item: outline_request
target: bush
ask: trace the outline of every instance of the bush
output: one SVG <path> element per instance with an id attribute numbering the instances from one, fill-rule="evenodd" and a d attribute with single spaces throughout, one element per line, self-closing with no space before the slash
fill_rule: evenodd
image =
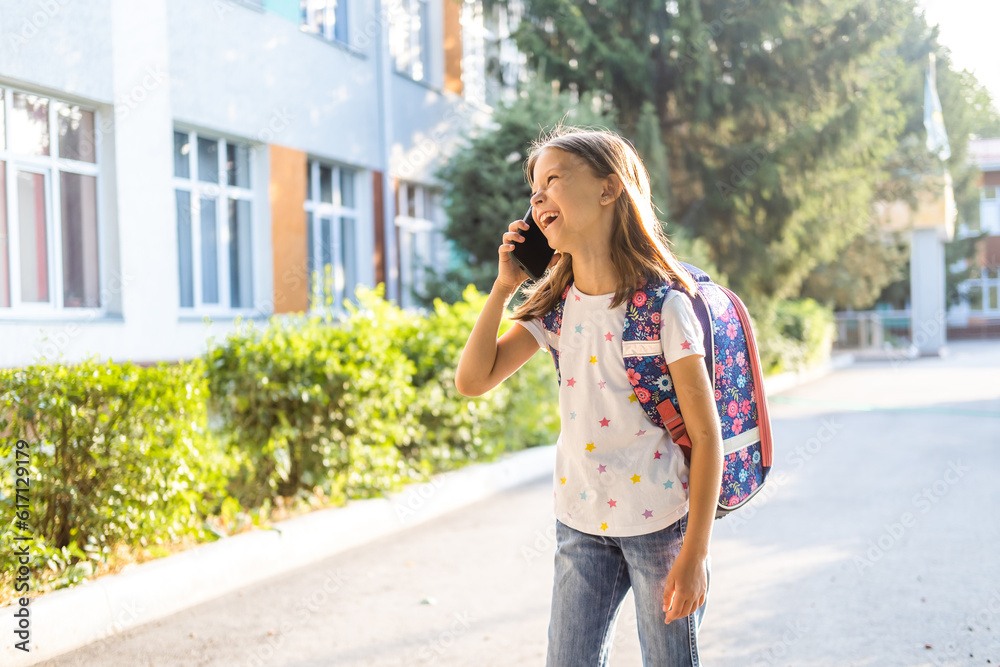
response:
<path id="1" fill-rule="evenodd" d="M 369 497 L 398 487 L 410 475 L 397 449 L 409 445 L 417 432 L 409 408 L 414 399 L 413 366 L 396 345 L 398 331 L 405 328 L 402 315 L 394 316 L 389 307 L 369 303 L 374 309 L 347 304 L 352 313 L 340 323 L 315 315 L 272 318 L 266 329 L 256 329 L 251 322 L 238 322 L 235 331 L 205 354 L 211 410 L 239 468 L 229 490 L 244 505 L 255 506 L 275 496 L 307 495 L 317 487 L 334 499 Z"/>
<path id="2" fill-rule="evenodd" d="M 558 428 L 557 387 L 549 356 L 537 355 L 499 387 L 481 397 L 465 398 L 455 390 L 454 373 L 463 347 L 487 297 L 470 286 L 456 304 L 435 303 L 433 312 L 422 315 L 406 312 L 384 300 L 381 284 L 377 290 L 359 288 L 346 316 L 337 321 L 328 315 L 274 317 L 261 329 L 251 321 L 237 321 L 235 330 L 195 361 L 144 368 L 128 363 L 49 364 L 0 371 L 0 433 L 8 435 L 0 451 L 8 470 L 14 470 L 14 435 L 31 444 L 29 460 L 32 552 L 47 568 L 46 589 L 71 584 L 113 568 L 118 551 L 146 547 L 145 552 L 159 556 L 186 537 L 202 542 L 265 522 L 271 507 L 291 497 L 293 506 L 340 504 L 346 499 L 371 497 L 469 462 L 491 460 L 503 452 L 553 442 Z M 12 595 L 16 559 L 11 531 L 2 536 L 0 594 Z M 0 475 L 0 507 L 9 518 L 17 510 L 13 477 Z M 504 319 L 502 332 L 513 325 Z"/>
<path id="3" fill-rule="evenodd" d="M 47 364 L 0 371 L 0 432 L 8 435 L 0 445 L 5 474 L 0 475 L 0 505 L 5 517 L 14 517 L 18 502 L 14 480 L 15 460 L 26 456 L 14 444 L 21 437 L 29 444 L 26 471 L 31 483 L 26 495 L 30 514 L 26 526 L 16 526 L 33 536 L 32 551 L 44 567 L 61 572 L 69 584 L 88 574 L 97 563 L 105 561 L 117 543 L 145 546 L 172 542 L 192 533 L 203 538 L 201 518 L 221 496 L 227 469 L 206 434 L 205 391 L 201 361 L 144 368 L 131 364 L 101 363 L 94 359 L 73 365 Z M 15 565 L 10 531 L 4 533 L 0 583 L 9 584 Z"/>
<path id="4" fill-rule="evenodd" d="M 770 375 L 788 371 L 798 371 L 823 363 L 829 359 L 835 332 L 834 316 L 831 310 L 812 299 L 777 301 L 772 308 L 764 310 L 764 316 L 753 321 L 757 333 L 761 359 L 765 375 Z"/>
<path id="5" fill-rule="evenodd" d="M 229 490 L 245 504 L 257 505 L 272 497 L 306 493 L 317 486 L 334 499 L 368 497 L 399 488 L 403 481 L 424 480 L 431 474 L 471 462 L 494 459 L 499 453 L 552 442 L 559 426 L 554 371 L 546 368 L 545 359 L 534 359 L 497 389 L 479 398 L 463 397 L 455 389 L 454 376 L 459 357 L 487 297 L 469 286 L 460 302 L 449 305 L 437 299 L 433 311 L 424 316 L 407 313 L 383 298 L 383 285 L 374 290 L 361 286 L 356 291 L 357 306 L 347 304 L 348 316 L 339 321 L 315 315 L 281 320 L 275 317 L 264 331 L 240 325 L 223 343 L 207 352 L 211 407 L 241 469 Z"/>
<path id="6" fill-rule="evenodd" d="M 446 470 L 473 461 L 492 460 L 501 453 L 554 442 L 559 427 L 557 386 L 555 371 L 548 355 L 536 355 L 501 385 L 480 397 L 465 397 L 458 392 L 454 383 L 455 373 L 461 353 L 488 297 L 469 285 L 462 294 L 462 299 L 450 305 L 436 298 L 433 311 L 421 323 L 421 327 L 402 339 L 404 352 L 415 364 L 414 386 L 417 392 L 415 410 L 421 429 L 418 450 L 407 452 L 408 456 L 427 462 L 433 471 Z M 514 323 L 503 318 L 499 332 L 502 336 Z"/>

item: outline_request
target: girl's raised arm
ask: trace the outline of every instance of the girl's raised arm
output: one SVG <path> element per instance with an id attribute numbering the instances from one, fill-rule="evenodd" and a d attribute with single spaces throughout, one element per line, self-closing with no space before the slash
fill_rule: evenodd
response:
<path id="1" fill-rule="evenodd" d="M 499 247 L 499 272 L 486 303 L 471 333 L 457 366 L 455 380 L 456 389 L 465 396 L 478 396 L 494 388 L 518 369 L 540 349 L 533 335 L 524 326 L 514 326 L 497 340 L 497 334 L 502 316 L 507 303 L 527 276 L 509 256 L 508 252 L 513 249 L 513 241 L 524 241 L 518 230 L 528 228 L 521 219 L 510 223 L 509 229 L 503 236 L 504 244 Z"/>

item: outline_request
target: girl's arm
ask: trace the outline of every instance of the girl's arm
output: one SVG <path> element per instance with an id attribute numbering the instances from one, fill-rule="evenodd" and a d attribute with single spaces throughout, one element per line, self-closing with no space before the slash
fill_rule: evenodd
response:
<path id="1" fill-rule="evenodd" d="M 466 396 L 479 396 L 497 386 L 530 359 L 540 348 L 534 336 L 523 326 L 514 326 L 497 340 L 497 334 L 505 306 L 516 290 L 516 286 L 504 285 L 498 281 L 494 283 L 487 301 L 471 333 L 456 369 L 455 384 L 458 392 Z"/>
<path id="2" fill-rule="evenodd" d="M 515 220 L 509 224 L 508 231 L 503 234 L 503 244 L 498 247 L 499 260 L 498 275 L 486 303 L 471 333 L 456 370 L 455 384 L 458 392 L 466 396 L 478 396 L 494 388 L 518 369 L 536 352 L 540 349 L 533 335 L 524 326 L 514 326 L 497 340 L 500 322 L 507 303 L 528 276 L 509 256 L 509 251 L 514 250 L 514 243 L 525 241 L 520 232 L 529 227 L 523 220 Z M 554 266 L 561 258 L 561 254 L 556 253 L 548 266 Z"/>
<path id="3" fill-rule="evenodd" d="M 664 611 L 668 609 L 665 623 L 692 614 L 703 602 L 708 587 L 704 563 L 709 553 L 709 544 L 721 485 L 723 453 L 720 422 L 713 393 L 703 357 L 692 354 L 675 361 L 668 365 L 691 446 L 689 485 L 689 512 L 686 534 L 679 554 L 668 576 L 664 597 Z"/>

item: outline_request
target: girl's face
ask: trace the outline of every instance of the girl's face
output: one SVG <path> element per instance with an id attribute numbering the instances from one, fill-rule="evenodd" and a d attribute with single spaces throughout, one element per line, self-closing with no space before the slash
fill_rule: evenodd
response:
<path id="1" fill-rule="evenodd" d="M 531 201 L 535 220 L 552 247 L 571 255 L 588 244 L 609 241 L 613 208 L 613 198 L 608 188 L 608 179 L 595 178 L 586 163 L 579 156 L 555 147 L 547 147 L 540 152 L 535 162 L 532 180 L 535 188 Z M 607 204 L 601 205 L 601 196 L 608 196 Z"/>

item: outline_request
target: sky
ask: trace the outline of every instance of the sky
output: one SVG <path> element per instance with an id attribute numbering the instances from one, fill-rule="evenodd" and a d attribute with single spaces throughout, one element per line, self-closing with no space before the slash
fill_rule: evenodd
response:
<path id="1" fill-rule="evenodd" d="M 1000 110 L 1000 34 L 1000 3 L 996 0 L 918 0 L 918 4 L 924 11 L 929 25 L 939 25 L 939 42 L 950 49 L 955 69 L 967 69 L 973 71 L 978 79 L 990 92 L 996 108 Z"/>

